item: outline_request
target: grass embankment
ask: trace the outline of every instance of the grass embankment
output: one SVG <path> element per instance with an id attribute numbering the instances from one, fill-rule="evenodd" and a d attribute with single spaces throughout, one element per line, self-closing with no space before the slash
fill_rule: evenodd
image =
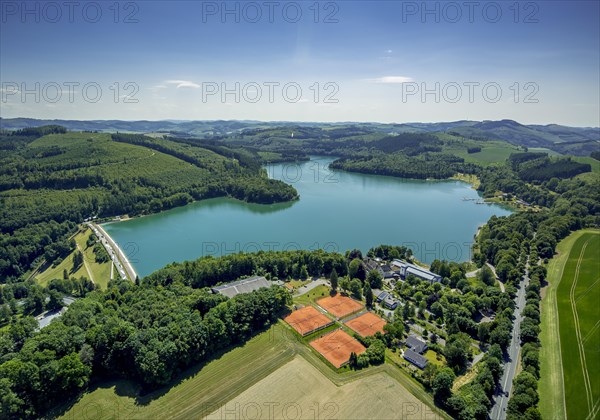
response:
<path id="1" fill-rule="evenodd" d="M 591 411 L 598 408 L 600 393 L 600 360 L 598 353 L 600 346 L 600 318 L 598 278 L 599 264 L 597 258 L 600 252 L 600 230 L 583 230 L 574 233 L 559 243 L 557 247 L 558 255 L 548 263 L 548 279 L 549 285 L 545 288 L 542 303 L 542 327 L 540 337 L 542 346 L 540 354 L 541 378 L 539 385 L 540 401 L 539 405 L 543 418 L 554 419 L 577 418 L 586 418 Z"/>
<path id="2" fill-rule="evenodd" d="M 242 346 L 235 348 L 203 366 L 199 366 L 189 369 L 168 387 L 142 397 L 137 396 L 140 388 L 127 380 L 99 384 L 86 393 L 63 414 L 62 418 L 73 419 L 85 418 L 93 419 L 126 418 L 130 419 L 163 418 L 199 418 L 219 410 L 223 405 L 227 409 L 234 403 L 247 401 L 249 397 L 259 404 L 265 415 L 269 413 L 266 402 L 282 403 L 294 402 L 298 399 L 297 390 L 301 384 L 301 372 L 294 370 L 294 366 L 312 365 L 310 370 L 317 370 L 319 374 L 311 373 L 321 390 L 319 397 L 323 403 L 317 407 L 324 409 L 325 402 L 339 403 L 334 399 L 356 394 L 343 389 L 346 384 L 351 384 L 350 389 L 363 389 L 373 383 L 373 375 L 398 392 L 388 392 L 382 396 L 372 393 L 366 394 L 364 406 L 387 405 L 408 404 L 421 410 L 443 415 L 434 406 L 431 396 L 417 383 L 390 363 L 358 371 L 337 372 L 320 359 L 282 320 L 265 332 L 255 337 Z M 265 388 L 265 384 L 278 383 L 277 388 L 272 390 L 274 397 L 259 395 L 260 401 L 255 398 L 255 391 Z M 280 372 L 280 368 L 292 361 L 300 355 L 303 361 L 293 364 L 291 373 L 288 368 Z M 309 402 L 301 408 L 305 418 L 314 416 Z M 286 381 L 277 380 L 283 373 Z"/>
<path id="3" fill-rule="evenodd" d="M 110 279 L 111 269 L 112 262 L 97 263 L 95 259 L 95 255 L 93 251 L 93 246 L 87 247 L 87 241 L 92 232 L 87 228 L 82 228 L 74 237 L 78 250 L 82 252 L 84 257 L 84 263 L 75 269 L 73 266 L 73 258 L 75 251 L 64 258 L 62 262 L 55 267 L 51 266 L 35 276 L 36 281 L 45 286 L 51 279 L 62 279 L 65 269 L 69 277 L 85 277 L 97 284 L 103 289 L 105 289 Z"/>
<path id="4" fill-rule="evenodd" d="M 317 300 L 330 295 L 331 288 L 325 285 L 321 285 L 316 287 L 308 292 L 294 298 L 294 304 L 308 305 L 313 303 Z"/>

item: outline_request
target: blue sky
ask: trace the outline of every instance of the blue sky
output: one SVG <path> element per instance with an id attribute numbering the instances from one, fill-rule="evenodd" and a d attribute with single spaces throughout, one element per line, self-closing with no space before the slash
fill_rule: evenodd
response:
<path id="1" fill-rule="evenodd" d="M 599 126 L 600 12 L 599 1 L 478 2 L 470 9 L 467 2 L 340 1 L 332 2 L 297 1 L 253 2 L 171 2 L 149 1 L 127 2 L 81 2 L 71 10 L 66 2 L 16 2 L 1 0 L 0 47 L 1 116 L 79 119 L 237 119 L 327 121 L 378 121 L 387 122 L 513 119 L 525 123 L 556 123 L 579 126 Z"/>

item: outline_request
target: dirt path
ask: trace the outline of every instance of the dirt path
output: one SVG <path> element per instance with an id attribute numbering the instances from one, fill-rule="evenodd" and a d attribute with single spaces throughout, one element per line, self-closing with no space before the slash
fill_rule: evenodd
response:
<path id="1" fill-rule="evenodd" d="M 88 263 L 86 258 L 84 257 L 83 259 L 85 268 L 92 283 L 96 284 L 96 283 L 92 275 L 92 270 L 89 268 Z M 83 254 L 84 254 L 84 251 L 82 251 L 80 246 L 78 245 L 80 244 L 76 244 L 77 250 Z"/>

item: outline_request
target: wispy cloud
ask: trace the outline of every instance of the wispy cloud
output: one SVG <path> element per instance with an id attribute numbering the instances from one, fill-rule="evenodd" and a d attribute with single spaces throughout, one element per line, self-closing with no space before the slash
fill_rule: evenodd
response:
<path id="1" fill-rule="evenodd" d="M 367 79 L 367 81 L 372 83 L 391 84 L 398 84 L 410 82 L 414 81 L 414 79 L 410 77 L 402 76 L 383 76 L 385 77 L 381 77 L 372 79 Z"/>
<path id="2" fill-rule="evenodd" d="M 196 89 L 201 87 L 197 84 L 191 81 L 181 80 L 167 80 L 165 83 L 167 84 L 176 85 L 177 88 L 192 88 Z"/>

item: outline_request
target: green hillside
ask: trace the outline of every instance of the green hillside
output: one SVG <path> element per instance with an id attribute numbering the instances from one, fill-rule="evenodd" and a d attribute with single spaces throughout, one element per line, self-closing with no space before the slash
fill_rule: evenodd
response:
<path id="1" fill-rule="evenodd" d="M 40 128 L 0 135 L 0 199 L 0 277 L 18 277 L 42 260 L 49 262 L 64 258 L 75 248 L 66 238 L 75 232 L 77 224 L 90 217 L 104 218 L 122 214 L 137 215 L 157 212 L 198 200 L 222 196 L 229 196 L 250 202 L 267 204 L 297 199 L 297 193 L 294 188 L 279 181 L 271 180 L 260 166 L 260 156 L 224 146 L 208 148 L 162 139 L 153 139 L 143 136 L 117 136 L 105 133 L 69 132 L 61 128 L 51 129 Z"/>

